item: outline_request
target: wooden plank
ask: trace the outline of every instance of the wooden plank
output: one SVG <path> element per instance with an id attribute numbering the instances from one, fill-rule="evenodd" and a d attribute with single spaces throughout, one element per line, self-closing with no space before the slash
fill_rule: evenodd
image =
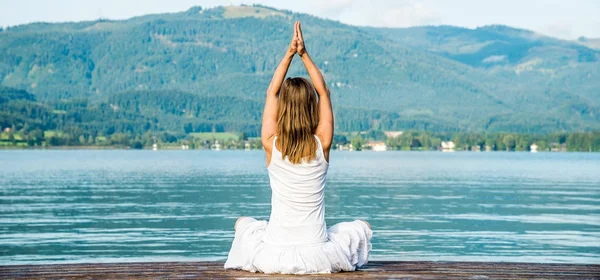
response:
<path id="1" fill-rule="evenodd" d="M 151 279 L 267 279 L 290 278 L 329 279 L 534 279 L 600 279 L 600 265 L 590 264 L 556 264 L 510 263 L 466 262 L 380 262 L 371 262 L 358 271 L 329 274 L 296 276 L 292 275 L 270 275 L 232 270 L 223 270 L 223 262 L 181 262 L 115 263 L 69 264 L 35 265 L 20 265 L 0 266 L 0 279 Z"/>

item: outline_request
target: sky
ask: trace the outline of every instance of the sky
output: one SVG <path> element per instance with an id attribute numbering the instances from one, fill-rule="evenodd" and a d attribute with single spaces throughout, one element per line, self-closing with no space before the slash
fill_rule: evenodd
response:
<path id="1" fill-rule="evenodd" d="M 0 26 L 4 27 L 33 22 L 57 22 L 105 19 L 123 19 L 146 14 L 184 11 L 193 6 L 201 6 L 205 8 L 227 5 L 252 4 L 259 4 L 313 15 L 334 20 L 353 25 L 385 27 L 405 27 L 427 25 L 450 25 L 471 28 L 493 24 L 501 24 L 530 30 L 543 34 L 564 39 L 575 39 L 581 36 L 592 38 L 600 38 L 600 0 L 290 0 L 167 0 L 0 0 Z"/>

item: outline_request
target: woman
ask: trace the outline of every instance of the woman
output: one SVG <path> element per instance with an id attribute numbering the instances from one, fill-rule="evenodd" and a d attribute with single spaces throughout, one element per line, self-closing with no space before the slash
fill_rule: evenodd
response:
<path id="1" fill-rule="evenodd" d="M 235 237 L 224 268 L 241 269 L 253 272 L 297 274 L 320 273 L 328 273 L 342 271 L 352 271 L 366 263 L 371 247 L 372 232 L 368 223 L 360 220 L 338 223 L 327 230 L 324 217 L 324 191 L 334 127 L 333 115 L 329 91 L 320 72 L 309 56 L 305 47 L 299 22 L 295 22 L 293 41 L 275 72 L 267 92 L 262 128 L 262 141 L 266 154 L 266 161 L 272 192 L 272 207 L 269 221 L 259 221 L 249 217 L 240 217 L 235 224 Z M 299 55 L 314 85 L 303 78 L 284 78 L 295 54 Z"/>

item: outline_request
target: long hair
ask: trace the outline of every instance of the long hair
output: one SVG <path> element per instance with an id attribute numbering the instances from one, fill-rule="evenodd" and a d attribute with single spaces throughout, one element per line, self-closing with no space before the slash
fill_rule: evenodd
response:
<path id="1" fill-rule="evenodd" d="M 287 78 L 283 83 L 279 92 L 278 101 L 277 124 L 277 138 L 281 148 L 282 158 L 288 157 L 289 161 L 294 164 L 299 164 L 304 160 L 309 161 L 316 158 L 316 153 L 317 143 L 314 137 L 319 120 L 317 98 L 315 90 L 311 83 L 307 80 L 300 77 L 294 78 Z"/>

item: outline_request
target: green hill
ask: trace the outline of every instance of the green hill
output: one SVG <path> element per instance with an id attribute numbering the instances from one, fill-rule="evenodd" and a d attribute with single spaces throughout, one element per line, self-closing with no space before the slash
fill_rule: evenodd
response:
<path id="1" fill-rule="evenodd" d="M 493 25 L 472 29 L 449 26 L 434 27 L 430 26 L 409 28 L 367 28 L 367 30 L 377 33 L 410 47 L 417 48 L 441 55 L 471 66 L 487 68 L 499 66 L 507 66 L 517 71 L 530 71 L 538 69 L 545 69 L 560 68 L 572 63 L 598 62 L 600 58 L 600 51 L 585 47 L 580 44 L 568 41 L 564 41 L 534 33 L 534 32 L 501 25 Z M 523 63 L 528 63 L 530 67 L 526 70 Z"/>
<path id="2" fill-rule="evenodd" d="M 332 92 L 337 128 L 341 131 L 378 130 L 402 130 L 518 132 L 539 133 L 562 131 L 587 131 L 600 129 L 600 52 L 576 43 L 541 36 L 531 32 L 503 26 L 489 26 L 473 30 L 453 27 L 421 27 L 402 29 L 367 28 L 351 26 L 311 16 L 259 6 L 231 6 L 205 10 L 195 7 L 180 13 L 150 15 L 119 21 L 97 21 L 59 24 L 37 23 L 7 28 L 0 32 L 0 85 L 33 93 L 36 101 L 22 101 L 46 107 L 53 124 L 64 129 L 76 127 L 106 134 L 120 132 L 136 134 L 147 130 L 170 131 L 180 133 L 212 131 L 240 131 L 252 135 L 258 135 L 264 93 L 273 72 L 290 39 L 293 20 L 302 20 L 308 49 L 322 70 Z M 299 63 L 293 63 L 290 75 L 306 75 Z M 19 115 L 16 107 L 5 107 L 9 115 Z"/>

